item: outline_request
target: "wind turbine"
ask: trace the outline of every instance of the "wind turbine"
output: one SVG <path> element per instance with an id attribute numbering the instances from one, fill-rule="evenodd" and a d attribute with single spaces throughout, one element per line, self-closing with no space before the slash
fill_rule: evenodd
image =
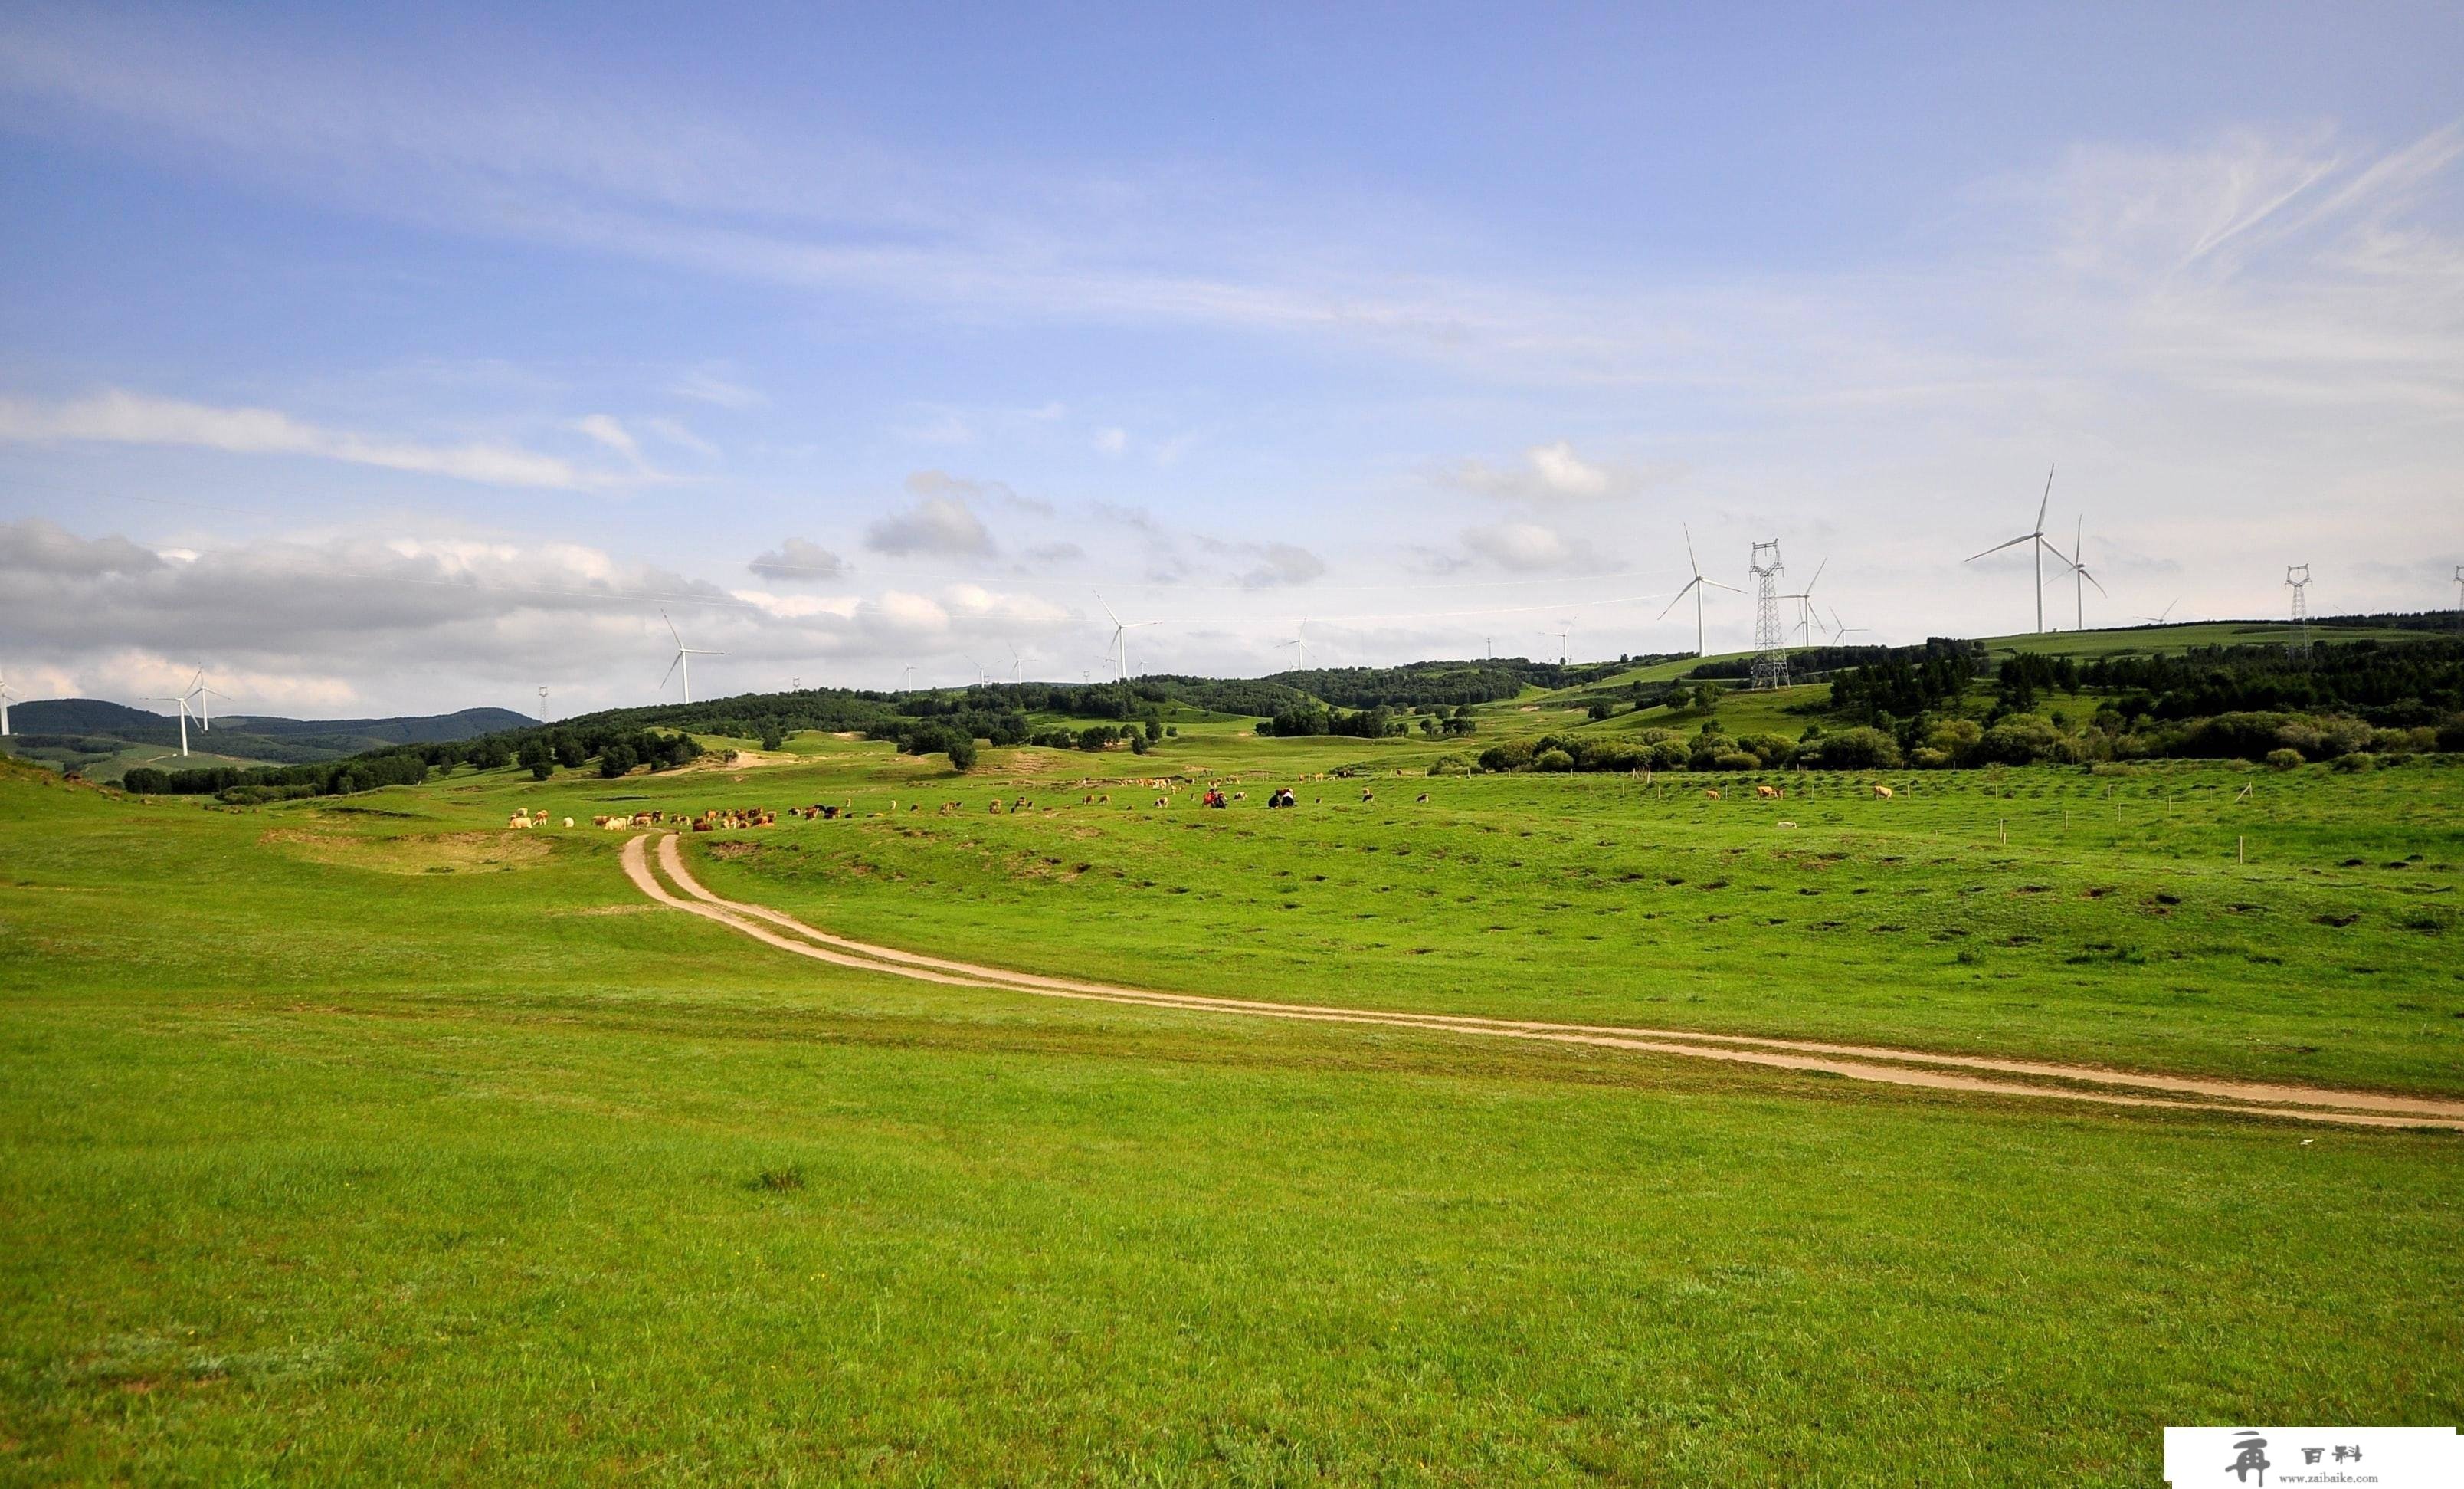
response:
<path id="1" fill-rule="evenodd" d="M 1680 589 L 1659 618 L 1663 619 L 1685 595 L 1689 590 L 1693 592 L 1696 600 L 1698 630 L 1697 656 L 1704 655 L 1704 635 L 1703 590 L 1706 586 L 1742 593 L 1735 588 L 1708 579 L 1701 571 L 1690 544 L 1690 526 L 1683 526 L 1685 545 L 1693 576 L 1687 585 Z"/>
<path id="2" fill-rule="evenodd" d="M 1015 686 L 1023 681 L 1023 659 L 1012 643 L 1009 647 L 1013 655 L 1013 669 L 1012 682 Z"/>
<path id="3" fill-rule="evenodd" d="M 2180 600 L 2176 598 L 2168 604 L 2159 615 L 2153 616 L 2141 615 L 2136 617 L 2152 625 L 2162 626 L 2167 623 L 2171 610 L 2178 606 Z"/>
<path id="4" fill-rule="evenodd" d="M 979 662 L 970 656 L 966 658 L 977 672 L 979 684 L 987 684 L 991 681 L 988 670 Z"/>
<path id="5" fill-rule="evenodd" d="M 151 698 L 145 700 L 172 701 L 178 705 L 180 724 L 180 753 L 183 758 L 187 758 L 189 754 L 187 724 L 189 715 L 187 694 L 175 697 Z"/>
<path id="6" fill-rule="evenodd" d="M 1810 648 L 1812 628 L 1820 621 L 1819 613 L 1811 604 L 1811 594 L 1827 564 L 1827 557 L 1819 563 L 1813 578 L 1809 581 L 1806 590 L 1797 593 L 1780 596 L 1782 598 L 1796 598 L 1800 604 L 1800 628 L 1803 645 Z"/>
<path id="7" fill-rule="evenodd" d="M 18 700 L 18 697 L 7 685 L 5 679 L 5 672 L 0 672 L 0 738 L 8 737 L 11 732 L 9 718 L 9 703 L 13 700 Z"/>
<path id="8" fill-rule="evenodd" d="M 912 690 L 914 668 L 911 663 L 903 667 L 901 676 L 900 692 Z"/>
<path id="9" fill-rule="evenodd" d="M 1536 633 L 1544 636 L 1555 636 L 1560 642 L 1560 666 L 1568 665 L 1570 629 L 1552 632 L 1543 631 Z M 1560 621 L 1561 626 L 1570 627 L 1571 623 Z"/>
<path id="10" fill-rule="evenodd" d="M 1293 639 L 1279 642 L 1277 647 L 1292 647 L 1297 649 L 1296 657 L 1296 669 L 1307 671 L 1307 652 L 1306 630 L 1308 619 L 1305 615 L 1296 630 L 1296 634 Z"/>
<path id="11" fill-rule="evenodd" d="M 2092 573 L 2083 567 L 2083 514 L 2076 529 L 2073 554 L 2065 562 L 2073 568 L 2075 579 L 2075 629 L 2083 633 L 2083 585 L 2092 584 L 2099 589 L 2101 596 L 2110 597 Z"/>
<path id="12" fill-rule="evenodd" d="M 2042 578 L 2042 555 L 2051 549 L 2058 560 L 2063 556 L 2045 539 L 2044 521 L 2050 500 L 2050 489 L 2054 477 L 2054 467 L 2049 465 L 2048 478 L 2038 515 L 2032 532 L 2013 538 L 1970 557 L 1963 562 L 1969 562 L 2021 544 L 2033 544 L 2035 562 L 2036 604 L 2035 634 L 2044 634 Z"/>
<path id="13" fill-rule="evenodd" d="M 539 717 L 541 722 L 548 722 L 548 708 L 549 687 L 543 684 L 538 686 L 537 692 L 539 701 L 540 711 Z"/>
<path id="14" fill-rule="evenodd" d="M 230 696 L 210 688 L 206 681 L 202 666 L 193 675 L 187 696 L 197 700 L 200 731 L 210 731 L 210 697 L 222 697 L 228 700 Z"/>
<path id="15" fill-rule="evenodd" d="M 660 612 L 676 643 L 676 654 L 667 674 L 663 676 L 660 686 L 663 691 L 668 677 L 676 675 L 681 668 L 683 702 L 691 703 L 689 657 L 693 655 L 715 656 L 727 655 L 723 652 L 690 648 L 684 645 L 679 633 L 663 609 Z"/>
<path id="16" fill-rule="evenodd" d="M 1870 628 L 1847 628 L 1842 623 L 1835 607 L 1832 611 L 1832 638 L 1836 643 L 1849 633 L 1872 633 Z"/>
<path id="17" fill-rule="evenodd" d="M 1098 592 L 1095 596 L 1113 625 L 1111 643 L 1112 659 L 1118 680 L 1126 681 L 1128 675 L 1126 656 L 1126 633 L 1128 630 L 1157 624 L 1154 621 L 1124 623 Z"/>

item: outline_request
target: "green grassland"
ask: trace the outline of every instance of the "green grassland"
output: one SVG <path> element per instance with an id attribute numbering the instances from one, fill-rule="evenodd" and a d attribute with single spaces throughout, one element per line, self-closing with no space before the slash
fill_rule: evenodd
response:
<path id="1" fill-rule="evenodd" d="M 2197 648 L 2291 644 L 2301 638 L 2299 630 L 2286 621 L 2217 621 L 1987 637 L 1981 644 L 1993 656 L 2026 653 L 2088 660 L 2125 654 L 2147 656 L 2176 655 Z M 2309 633 L 2314 640 L 2372 640 L 2391 642 L 2422 639 L 2424 632 L 2329 619 L 2314 622 Z"/>
<path id="2" fill-rule="evenodd" d="M 276 764 L 267 760 L 194 747 L 186 757 L 175 746 L 97 740 L 97 744 L 110 744 L 118 746 L 108 751 L 88 750 L 55 745 L 30 745 L 13 741 L 9 752 L 17 758 L 41 764 L 55 770 L 74 770 L 90 780 L 106 784 L 119 782 L 130 768 L 148 767 L 168 769 L 231 767 L 244 768 Z"/>
<path id="3" fill-rule="evenodd" d="M 1419 775 L 1440 753 L 1569 721 L 1502 703 L 1469 742 L 1254 739 L 1244 722 L 1190 722 L 1154 753 L 988 749 L 974 773 L 837 736 L 654 776 L 497 771 L 251 811 L 0 779 L 0 1480 L 948 1482 L 2151 1482 L 2164 1424 L 2247 1419 L 2453 1422 L 2464 1413 L 2464 1147 L 2453 1134 L 2319 1128 L 2209 1113 L 2085 1112 L 1596 1050 L 1491 1047 L 1403 1030 L 1326 1029 L 930 986 L 793 959 L 639 898 L 592 813 L 852 801 L 859 817 L 687 838 L 705 882 L 856 935 L 1021 967 L 1242 996 L 1875 1040 L 2421 1091 L 2464 1091 L 2457 764 L 2426 760 L 2365 775 L 2166 766 L 2123 778 L 2044 769 L 1893 777 L 1895 802 L 1844 776 L 1665 778 Z M 1224 812 L 1128 783 L 1175 773 L 1247 793 Z M 516 805 L 583 819 L 577 831 L 501 832 Z M 1781 804 L 1735 799 L 1756 778 L 1786 786 Z M 1289 783 L 1302 810 L 1265 812 L 1266 787 Z"/>

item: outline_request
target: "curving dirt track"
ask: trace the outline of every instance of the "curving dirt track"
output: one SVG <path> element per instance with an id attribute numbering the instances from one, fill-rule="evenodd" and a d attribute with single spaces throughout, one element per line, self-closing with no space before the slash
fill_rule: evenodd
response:
<path id="1" fill-rule="evenodd" d="M 1357 1024 L 1469 1035 L 1603 1047 L 1823 1074 L 1881 1083 L 1977 1094 L 2195 1111 L 2214 1111 L 2357 1125 L 2464 1130 L 2464 1100 L 2114 1071 L 2094 1067 L 1802 1040 L 1291 1004 L 1165 992 L 1014 971 L 871 945 L 825 932 L 765 906 L 722 899 L 704 888 L 686 868 L 674 834 L 659 836 L 657 867 L 684 895 L 671 893 L 650 867 L 649 833 L 628 839 L 621 855 L 627 876 L 652 901 L 708 919 L 779 949 L 843 967 L 945 985 L 1180 1011 L 1311 1022 Z"/>

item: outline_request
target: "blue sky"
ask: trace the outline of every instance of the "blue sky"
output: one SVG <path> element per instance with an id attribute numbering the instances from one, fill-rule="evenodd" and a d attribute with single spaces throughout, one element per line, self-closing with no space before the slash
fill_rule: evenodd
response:
<path id="1" fill-rule="evenodd" d="M 555 700 L 557 712 L 656 698 L 667 611 L 704 647 L 699 690 L 1001 676 L 1098 674 L 1110 629 L 1094 592 L 1135 620 L 1133 668 L 1260 673 L 1288 662 L 1297 633 L 1327 662 L 1550 651 L 1562 626 L 1582 656 L 1691 648 L 1690 612 L 1658 617 L 1685 572 L 1684 525 L 1711 576 L 1741 585 L 1749 543 L 1770 537 L 1861 640 L 2023 630 L 2035 615 L 2024 558 L 1960 559 L 2026 527 L 2051 461 L 2056 533 L 2085 532 L 2088 619 L 2277 613 L 2285 563 L 2312 563 L 2321 611 L 2453 604 L 2464 432 L 2464 14 L 2453 7 L 1791 9 L 1249 8 L 1234 18 L 1095 8 L 421 11 L 31 6 L 0 20 L 0 663 L 21 695 L 150 696 L 206 666 L 247 709 L 321 715 Z M 1708 645 L 1745 645 L 1749 607 L 1715 595 Z M 2049 620 L 2072 623 L 2069 581 L 2047 588 Z"/>

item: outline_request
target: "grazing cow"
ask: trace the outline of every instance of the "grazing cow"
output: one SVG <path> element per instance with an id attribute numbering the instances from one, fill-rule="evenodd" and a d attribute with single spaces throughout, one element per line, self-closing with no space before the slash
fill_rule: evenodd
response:
<path id="1" fill-rule="evenodd" d="M 531 820 L 526 813 L 517 811 L 509 818 L 508 830 L 529 830 L 532 826 Z"/>
<path id="2" fill-rule="evenodd" d="M 1369 788 L 1363 788 L 1361 794 L 1361 800 L 1365 803 L 1374 801 L 1374 793 Z"/>
<path id="3" fill-rule="evenodd" d="M 1166 798 L 1159 796 L 1155 798 L 1154 805 L 1157 809 L 1163 809 L 1166 805 Z"/>
<path id="4" fill-rule="evenodd" d="M 1894 794 L 1892 789 L 1885 785 L 1876 782 L 1872 787 L 1872 792 L 1875 798 L 1885 800 L 1893 799 Z"/>
<path id="5" fill-rule="evenodd" d="M 1722 800 L 1722 792 L 1716 789 L 1705 789 L 1704 793 L 1705 798 L 1708 800 Z"/>
<path id="6" fill-rule="evenodd" d="M 567 816 L 561 819 L 561 824 L 563 828 L 568 829 L 574 828 L 576 824 L 574 818 Z"/>
<path id="7" fill-rule="evenodd" d="M 1757 800 L 1773 800 L 1780 799 L 1783 794 L 1782 790 L 1778 788 L 1766 785 L 1757 785 L 1754 789 Z"/>
<path id="8" fill-rule="evenodd" d="M 1416 803 L 1424 804 L 1430 799 L 1428 793 L 1422 792 L 1418 795 L 1416 799 Z"/>

